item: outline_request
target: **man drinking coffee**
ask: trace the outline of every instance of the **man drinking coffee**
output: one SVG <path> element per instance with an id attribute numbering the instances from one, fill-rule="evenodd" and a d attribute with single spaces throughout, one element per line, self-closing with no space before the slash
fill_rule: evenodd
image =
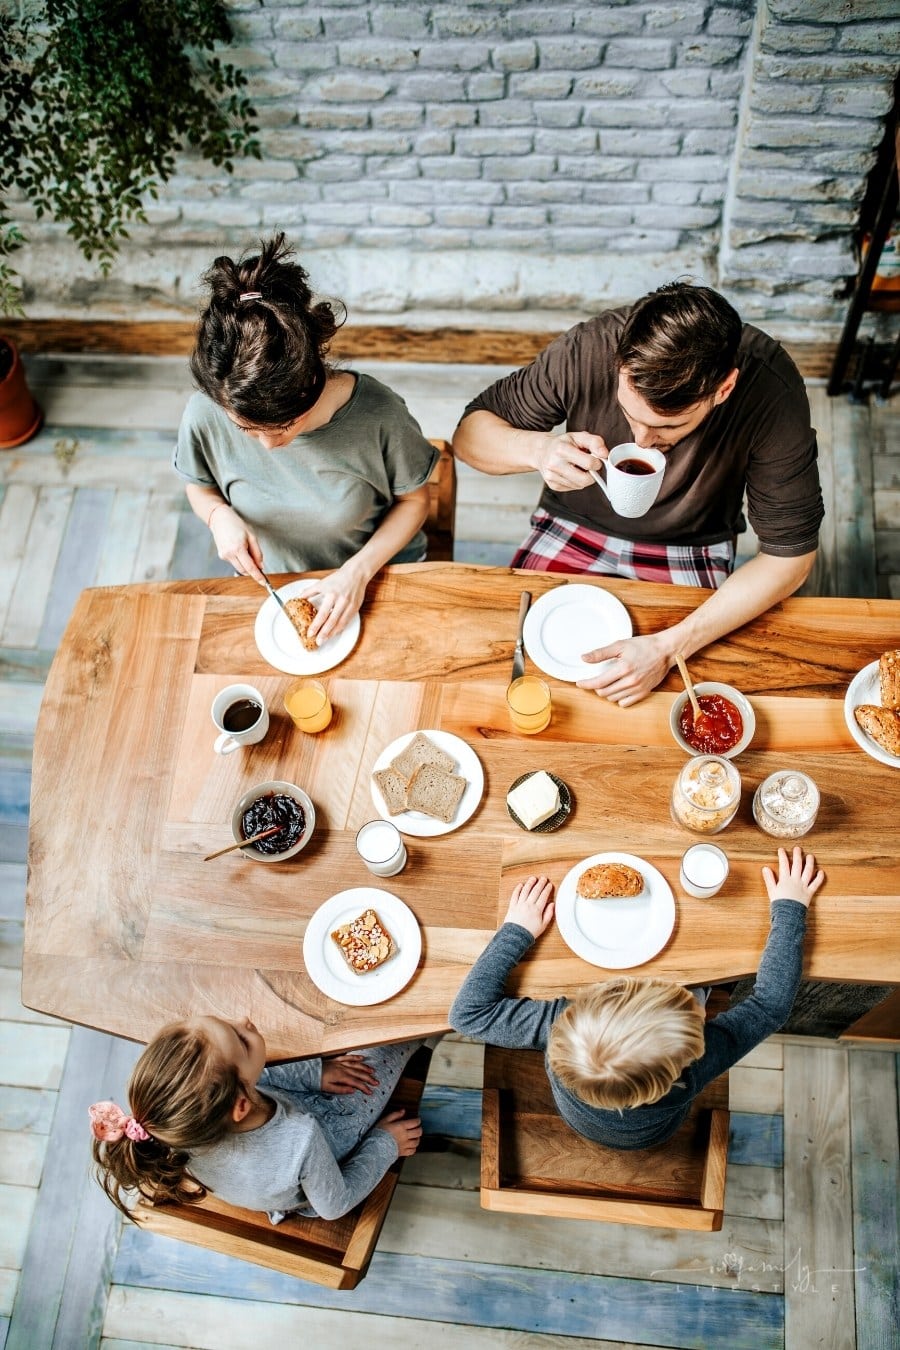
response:
<path id="1" fill-rule="evenodd" d="M 823 508 L 817 468 L 817 447 L 802 377 L 779 343 L 742 320 L 723 296 L 704 286 L 672 282 L 629 307 L 605 312 L 555 339 L 531 364 L 494 383 L 467 406 L 453 439 L 454 452 L 461 460 L 488 474 L 539 471 L 545 483 L 529 534 L 511 565 L 535 570 L 602 574 L 712 588 L 715 593 L 677 625 L 657 633 L 616 642 L 584 655 L 592 663 L 616 658 L 595 677 L 578 683 L 626 707 L 638 701 L 663 680 L 677 652 L 688 655 L 750 620 L 793 593 L 808 576 L 814 562 Z M 595 479 L 599 462 L 624 441 L 660 451 L 667 460 L 661 487 L 647 513 L 634 519 L 619 515 Z M 745 528 L 743 502 L 746 489 L 748 516 L 760 542 L 757 556 L 734 571 L 735 537 Z"/>

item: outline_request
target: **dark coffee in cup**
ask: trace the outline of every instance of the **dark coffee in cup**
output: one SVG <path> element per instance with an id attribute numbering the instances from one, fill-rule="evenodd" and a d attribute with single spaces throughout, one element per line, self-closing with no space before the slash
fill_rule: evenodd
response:
<path id="1" fill-rule="evenodd" d="M 640 459 L 631 458 L 620 460 L 615 467 L 621 472 L 632 475 L 651 475 L 656 471 L 654 466 Z"/>
<path id="2" fill-rule="evenodd" d="M 247 699 L 240 699 L 229 705 L 222 718 L 222 724 L 225 730 L 231 733 L 237 733 L 247 731 L 255 725 L 261 716 L 262 708 L 254 701 Z"/>

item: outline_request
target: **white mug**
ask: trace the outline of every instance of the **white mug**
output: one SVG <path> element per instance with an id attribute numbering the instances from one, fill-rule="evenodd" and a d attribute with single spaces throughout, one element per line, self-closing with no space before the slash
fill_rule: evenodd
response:
<path id="1" fill-rule="evenodd" d="M 392 823 L 380 819 L 368 822 L 359 829 L 356 838 L 356 847 L 360 857 L 370 872 L 381 877 L 391 877 L 403 870 L 407 860 L 405 844 L 397 827 Z"/>
<path id="2" fill-rule="evenodd" d="M 615 512 L 625 518 L 636 518 L 644 515 L 654 503 L 661 487 L 666 464 L 666 456 L 656 449 L 639 447 L 635 442 L 614 446 L 605 462 L 605 481 L 599 472 L 591 470 L 592 477 L 607 496 Z"/>
<path id="3" fill-rule="evenodd" d="M 232 684 L 217 693 L 211 707 L 212 720 L 220 733 L 214 744 L 215 753 L 227 754 L 243 746 L 257 743 L 263 739 L 269 728 L 269 716 L 263 696 L 256 688 L 247 684 Z"/>

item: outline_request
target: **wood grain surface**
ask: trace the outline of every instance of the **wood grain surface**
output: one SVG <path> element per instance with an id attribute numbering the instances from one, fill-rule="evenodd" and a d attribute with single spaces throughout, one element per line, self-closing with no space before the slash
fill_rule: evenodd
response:
<path id="1" fill-rule="evenodd" d="M 668 799 L 683 758 L 667 727 L 677 674 L 635 708 L 621 710 L 587 691 L 552 680 L 553 718 L 545 734 L 525 738 L 510 730 L 504 700 L 522 588 L 538 596 L 569 578 L 448 563 L 388 568 L 369 589 L 359 643 L 338 668 L 324 676 L 336 713 L 330 728 L 315 738 L 297 732 L 281 705 L 291 677 L 274 670 L 256 649 L 252 626 L 261 602 L 258 588 L 244 579 L 152 583 L 83 591 L 49 674 L 35 739 L 23 996 L 30 1007 L 144 1042 L 167 1020 L 197 1012 L 252 1016 L 276 1059 L 441 1031 L 456 988 L 500 921 L 514 882 L 540 870 L 557 883 L 586 856 L 606 850 L 631 851 L 658 867 L 676 892 L 677 924 L 668 945 L 639 971 L 692 982 L 732 979 L 755 971 L 769 923 L 760 870 L 778 846 L 753 823 L 750 800 L 757 784 L 776 767 L 808 770 L 823 792 L 819 820 L 805 844 L 821 856 L 829 881 L 812 908 L 804 958 L 808 976 L 886 984 L 897 977 L 896 771 L 861 753 L 844 725 L 842 701 L 851 676 L 898 640 L 900 604 L 888 600 L 793 599 L 699 654 L 691 661 L 695 679 L 726 679 L 751 697 L 758 718 L 754 742 L 736 761 L 744 785 L 738 817 L 717 839 L 732 862 L 727 885 L 712 902 L 683 896 L 677 882 L 680 854 L 697 839 L 672 822 Z M 432 727 L 454 733 L 475 749 L 484 768 L 486 791 L 465 827 L 435 839 L 407 838 L 408 866 L 388 882 L 370 876 L 355 854 L 354 832 L 376 814 L 370 791 L 371 768 L 383 748 L 403 732 Z M 423 930 L 423 960 L 408 987 L 382 1005 L 353 1009 L 325 998 L 305 973 L 301 945 L 308 920 L 337 891 L 369 883 L 396 894 L 412 908 Z M 249 786 L 273 777 L 299 783 L 317 805 L 312 843 L 293 859 L 267 866 L 235 853 L 205 863 L 203 855 L 232 841 L 231 810 Z M 569 783 L 575 807 L 565 828 L 549 836 L 518 830 L 506 812 L 505 793 L 516 776 L 544 766 Z M 254 682 L 265 697 L 272 721 L 265 741 L 231 755 L 215 755 L 209 706 L 218 690 L 234 680 Z M 512 975 L 511 990 L 552 996 L 603 977 L 604 971 L 571 954 L 554 925 Z M 604 579 L 603 586 L 625 602 L 637 632 L 650 632 L 676 620 L 705 597 L 692 589 Z"/>

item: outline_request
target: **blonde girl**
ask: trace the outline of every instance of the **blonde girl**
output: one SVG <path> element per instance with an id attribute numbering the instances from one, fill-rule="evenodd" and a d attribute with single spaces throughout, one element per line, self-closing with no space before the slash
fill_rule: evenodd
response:
<path id="1" fill-rule="evenodd" d="M 164 1026 L 137 1061 L 128 1086 L 128 1111 L 107 1100 L 89 1108 L 97 1178 L 111 1200 L 126 1214 L 135 1194 L 157 1201 L 194 1203 L 211 1190 L 228 1204 L 267 1212 L 274 1223 L 290 1212 L 330 1219 L 341 1217 L 371 1192 L 397 1157 L 412 1155 L 422 1138 L 421 1120 L 385 1108 L 407 1061 L 422 1042 L 407 1042 L 327 1059 L 300 1060 L 265 1069 L 265 1041 L 250 1019 L 231 1022 L 210 1015 Z"/>

